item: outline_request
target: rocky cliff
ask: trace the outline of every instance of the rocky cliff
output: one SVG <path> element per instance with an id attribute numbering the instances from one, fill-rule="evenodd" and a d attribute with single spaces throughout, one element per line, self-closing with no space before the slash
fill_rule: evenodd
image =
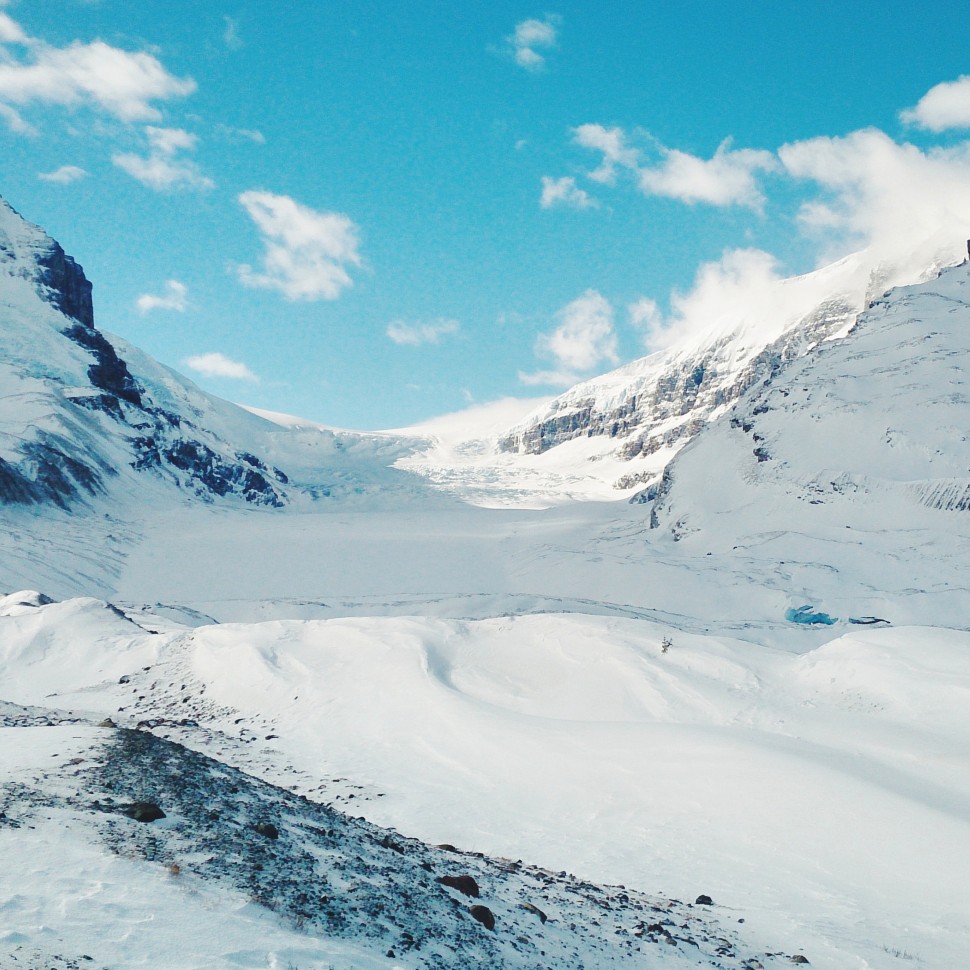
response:
<path id="1" fill-rule="evenodd" d="M 80 265 L 57 243 L 0 199 L 0 448 L 0 503 L 33 504 L 50 502 L 66 508 L 85 498 L 105 493 L 111 480 L 132 472 L 164 480 L 203 499 L 236 496 L 251 504 L 279 507 L 286 501 L 287 476 L 247 450 L 234 447 L 205 424 L 207 401 L 188 381 L 177 396 L 170 394 L 171 374 L 137 375 L 115 342 L 95 327 L 92 288 Z M 241 424 L 260 420 L 240 411 Z M 194 408 L 183 406 L 194 399 Z"/>

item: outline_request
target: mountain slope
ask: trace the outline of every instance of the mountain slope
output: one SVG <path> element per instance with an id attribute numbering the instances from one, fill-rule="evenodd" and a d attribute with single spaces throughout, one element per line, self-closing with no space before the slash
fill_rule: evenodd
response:
<path id="1" fill-rule="evenodd" d="M 893 263 L 877 262 L 869 252 L 861 252 L 804 276 L 776 281 L 766 293 L 739 306 L 729 303 L 705 322 L 701 330 L 690 334 L 676 345 L 570 389 L 508 431 L 499 441 L 500 450 L 522 454 L 540 454 L 579 437 L 613 439 L 612 453 L 624 461 L 636 459 L 616 481 L 616 487 L 624 490 L 655 479 L 680 447 L 741 399 L 750 388 L 830 341 L 843 337 L 862 308 L 892 285 L 930 278 L 952 259 L 949 248 L 933 244 Z"/>
<path id="2" fill-rule="evenodd" d="M 120 338 L 106 335 L 94 327 L 92 288 L 81 267 L 38 227 L 30 225 L 0 198 L 0 504 L 76 507 L 100 496 L 131 497 L 143 504 L 146 489 L 159 496 L 244 502 L 248 506 L 275 508 L 320 498 L 379 491 L 413 493 L 409 477 L 388 467 L 410 447 L 406 438 L 335 433 L 315 426 L 284 428 L 253 413 L 205 393 L 184 377 L 161 365 Z"/>

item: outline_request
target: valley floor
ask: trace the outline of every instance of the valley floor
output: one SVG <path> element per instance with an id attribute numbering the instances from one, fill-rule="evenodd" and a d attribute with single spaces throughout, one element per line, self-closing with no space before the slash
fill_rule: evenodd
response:
<path id="1" fill-rule="evenodd" d="M 36 587 L 64 602 L 31 606 L 12 596 L 0 611 L 1 698 L 9 702 L 111 717 L 122 727 L 154 722 L 152 730 L 275 785 L 433 845 L 443 843 L 684 901 L 710 894 L 717 920 L 734 927 L 751 953 L 805 954 L 812 966 L 839 969 L 961 966 L 970 929 L 963 897 L 970 846 L 969 632 L 955 629 L 967 585 L 959 534 L 929 564 L 914 543 L 913 562 L 887 562 L 878 533 L 864 541 L 833 526 L 823 554 L 799 562 L 800 537 L 750 534 L 738 548 L 706 548 L 650 532 L 643 507 L 584 502 L 541 510 L 475 508 L 443 496 L 438 501 L 358 511 L 348 504 L 286 514 L 171 506 L 140 520 L 112 510 L 88 518 L 20 515 L 4 536 L 0 588 Z M 247 909 L 237 932 L 265 942 L 223 966 L 268 966 L 276 922 Z M 308 943 L 290 959 L 297 966 L 369 966 L 356 957 Z M 21 904 L 10 880 L 0 882 L 0 911 L 52 925 L 56 918 Z M 785 621 L 785 610 L 807 604 L 842 618 L 832 627 L 802 627 Z M 77 863 L 97 885 L 115 885 L 99 873 L 109 862 L 92 857 Z M 421 966 L 400 955 L 395 963 L 370 950 L 373 966 Z M 861 615 L 885 618 L 889 627 L 864 627 L 845 622 Z M 16 742 L 5 743 L 8 776 L 17 778 Z"/>

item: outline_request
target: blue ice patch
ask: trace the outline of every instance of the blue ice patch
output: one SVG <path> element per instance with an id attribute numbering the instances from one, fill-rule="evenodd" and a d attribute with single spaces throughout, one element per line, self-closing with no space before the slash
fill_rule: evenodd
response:
<path id="1" fill-rule="evenodd" d="M 826 613 L 814 610 L 810 605 L 805 605 L 795 608 L 790 608 L 786 611 L 785 616 L 786 620 L 793 623 L 807 625 L 833 625 L 838 621 L 838 617 L 833 617 Z"/>

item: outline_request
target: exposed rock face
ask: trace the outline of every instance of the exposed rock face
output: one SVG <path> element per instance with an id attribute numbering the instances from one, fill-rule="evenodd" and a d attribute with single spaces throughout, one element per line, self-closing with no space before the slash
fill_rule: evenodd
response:
<path id="1" fill-rule="evenodd" d="M 238 451 L 205 425 L 204 409 L 189 406 L 190 391 L 176 388 L 177 407 L 161 403 L 144 374 L 140 380 L 113 342 L 94 326 L 92 287 L 81 266 L 41 229 L 28 223 L 0 198 L 0 395 L 9 395 L 19 403 L 7 410 L 9 424 L 0 423 L 0 504 L 53 504 L 66 509 L 80 500 L 106 493 L 109 481 L 130 469 L 166 479 L 206 500 L 237 496 L 252 504 L 279 507 L 285 503 L 287 476 L 247 451 Z"/>
<path id="2" fill-rule="evenodd" d="M 56 241 L 50 239 L 50 247 L 48 251 L 39 255 L 37 262 L 40 269 L 42 282 L 51 290 L 52 303 L 66 316 L 75 319 L 86 328 L 94 328 L 92 285 L 85 276 L 82 268 L 72 257 L 68 256 Z"/>
<path id="3" fill-rule="evenodd" d="M 732 333 L 692 352 L 664 352 L 624 369 L 631 375 L 618 391 L 605 398 L 595 380 L 568 392 L 550 404 L 547 413 L 511 431 L 498 443 L 502 450 L 536 455 L 573 438 L 600 436 L 623 439 L 617 454 L 627 460 L 681 445 L 696 435 L 710 420 L 740 398 L 755 384 L 850 325 L 857 308 L 847 300 L 838 299 L 826 302 L 775 341 L 738 363 L 737 336 Z"/>

